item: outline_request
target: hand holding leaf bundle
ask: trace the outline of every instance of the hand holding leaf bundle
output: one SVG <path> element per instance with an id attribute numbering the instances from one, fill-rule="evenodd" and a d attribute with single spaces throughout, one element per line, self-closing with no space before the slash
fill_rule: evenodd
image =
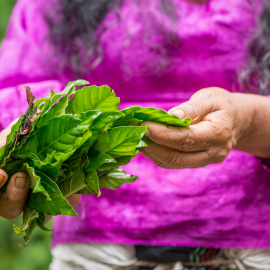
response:
<path id="1" fill-rule="evenodd" d="M 48 230 L 45 226 L 45 215 L 77 215 L 73 208 L 66 198 L 73 194 L 101 194 L 100 188 L 116 189 L 125 183 L 132 183 L 138 178 L 132 175 L 128 175 L 119 167 L 127 164 L 137 155 L 141 148 L 146 146 L 144 135 L 148 127 L 139 125 L 144 121 L 154 121 L 158 123 L 186 127 L 193 120 L 189 119 L 181 120 L 175 116 L 169 114 L 163 110 L 151 108 L 129 107 L 119 112 L 118 107 L 120 100 L 108 86 L 86 86 L 75 92 L 75 86 L 90 84 L 82 80 L 77 81 L 70 82 L 62 92 L 56 94 L 52 89 L 50 94 L 34 103 L 34 97 L 31 92 L 30 88 L 26 87 L 29 106 L 26 111 L 12 127 L 5 144 L 0 151 L 0 169 L 6 172 L 8 179 L 0 189 L 0 196 L 4 197 L 15 174 L 20 172 L 28 176 L 29 191 L 26 202 L 23 208 L 23 223 L 21 227 L 14 226 L 15 232 L 19 235 L 25 233 L 24 239 L 27 244 L 36 225 L 44 230 Z"/>

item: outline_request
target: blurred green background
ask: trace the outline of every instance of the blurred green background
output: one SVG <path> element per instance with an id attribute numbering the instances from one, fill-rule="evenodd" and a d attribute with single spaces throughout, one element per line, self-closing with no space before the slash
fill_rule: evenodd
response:
<path id="1" fill-rule="evenodd" d="M 0 3 L 0 41 L 2 41 L 6 28 L 10 15 L 14 5 L 16 2 L 16 0 L 1 0 Z"/>
<path id="2" fill-rule="evenodd" d="M 22 238 L 17 237 L 13 229 L 13 224 L 20 226 L 22 219 L 20 216 L 18 219 L 12 221 L 8 221 L 0 217 L 0 270 L 47 270 L 51 259 L 50 250 L 49 252 L 50 233 L 41 231 L 38 227 L 33 233 L 32 239 L 29 244 L 26 248 L 22 248 L 17 245 L 23 242 Z M 4 36 L 9 18 L 16 0 L 0 0 L 0 44 Z M 48 226 L 51 227 L 51 221 Z"/>

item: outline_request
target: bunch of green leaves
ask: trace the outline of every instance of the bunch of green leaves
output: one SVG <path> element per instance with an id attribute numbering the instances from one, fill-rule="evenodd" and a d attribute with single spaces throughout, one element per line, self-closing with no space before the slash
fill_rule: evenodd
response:
<path id="1" fill-rule="evenodd" d="M 30 179 L 30 189 L 26 205 L 23 212 L 23 223 L 21 227 L 13 226 L 18 236 L 25 232 L 24 241 L 29 242 L 33 229 L 38 226 L 45 231 L 49 230 L 45 227 L 45 215 L 78 215 L 66 199 L 70 194 L 101 194 L 100 188 L 116 189 L 125 183 L 131 183 L 136 180 L 136 176 L 127 174 L 119 167 L 127 164 L 138 154 L 140 147 L 146 147 L 144 136 L 147 127 L 139 125 L 144 121 L 152 121 L 167 125 L 180 126 L 188 126 L 192 119 L 186 119 L 182 120 L 160 109 L 151 108 L 131 107 L 119 111 L 118 107 L 120 100 L 108 86 L 85 86 L 76 92 L 75 87 L 89 84 L 86 80 L 71 81 L 62 92 L 56 94 L 52 89 L 50 94 L 30 105 L 27 112 L 28 120 L 27 128 L 24 122 L 27 114 L 22 115 L 18 121 L 12 128 L 11 132 L 8 136 L 6 145 L 0 149 L 0 168 L 8 173 L 9 178 L 15 173 L 21 171 L 26 172 Z M 0 197 L 6 189 L 7 184 L 0 189 Z M 27 132 L 23 131 L 24 127 Z"/>

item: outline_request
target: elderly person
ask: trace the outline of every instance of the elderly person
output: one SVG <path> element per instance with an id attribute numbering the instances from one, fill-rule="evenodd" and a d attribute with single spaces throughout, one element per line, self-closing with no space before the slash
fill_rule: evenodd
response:
<path id="1" fill-rule="evenodd" d="M 146 134 L 151 140 L 149 147 L 142 150 L 142 154 L 125 167 L 126 172 L 139 175 L 139 179 L 131 185 L 125 185 L 116 191 L 102 190 L 102 197 L 83 195 L 76 209 L 80 217 L 62 216 L 55 218 L 52 246 L 53 261 L 50 269 L 183 269 L 192 265 L 197 269 L 270 269 L 270 225 L 269 211 L 270 207 L 270 173 L 267 163 L 270 153 L 270 125 L 267 119 L 270 114 L 270 100 L 258 94 L 268 94 L 270 87 L 269 53 L 270 29 L 270 1 L 217 0 L 147 1 L 97 1 L 61 0 L 39 1 L 19 0 L 14 10 L 6 37 L 2 45 L 0 55 L 0 72 L 1 100 L 0 123 L 3 129 L 25 109 L 23 99 L 16 91 L 22 83 L 30 86 L 38 98 L 48 93 L 48 83 L 59 92 L 68 81 L 82 77 L 97 85 L 108 84 L 120 96 L 122 108 L 133 105 L 148 106 L 165 109 L 181 118 L 187 117 L 198 118 L 189 128 L 175 128 L 147 122 L 148 130 Z M 0 215 L 7 218 L 13 218 L 19 215 L 27 198 L 28 184 L 27 175 L 19 173 L 11 178 L 6 192 L 0 199 Z M 0 171 L 3 186 L 7 178 L 4 171 Z M 247 87 L 255 90 L 256 94 L 247 94 Z M 71 200 L 75 206 L 78 198 L 73 196 Z M 237 78 L 242 70 L 242 81 Z M 5 131 L 1 139 L 5 141 Z"/>

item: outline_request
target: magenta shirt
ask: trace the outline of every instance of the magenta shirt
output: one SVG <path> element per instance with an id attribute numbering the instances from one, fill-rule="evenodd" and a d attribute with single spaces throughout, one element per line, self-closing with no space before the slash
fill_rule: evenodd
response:
<path id="1" fill-rule="evenodd" d="M 231 151 L 224 162 L 196 169 L 168 170 L 160 168 L 140 155 L 125 167 L 126 172 L 140 176 L 134 184 L 126 184 L 117 190 L 102 190 L 102 196 L 98 198 L 94 195 L 82 196 L 80 203 L 77 207 L 78 217 L 62 216 L 56 218 L 54 223 L 53 244 L 79 242 L 99 242 L 191 246 L 230 247 L 245 247 L 270 248 L 270 177 L 269 168 L 262 164 L 261 160 L 251 155 L 237 151 Z M 121 19 L 118 23 L 114 13 L 110 13 L 102 24 L 108 28 L 100 39 L 105 58 L 85 79 L 96 85 L 108 84 L 121 98 L 121 108 L 132 105 L 151 106 L 158 108 L 168 109 L 189 99 L 194 92 L 204 87 L 217 86 L 233 91 L 238 89 L 237 73 L 245 64 L 247 46 L 254 32 L 262 4 L 260 0 L 253 1 L 237 0 L 212 0 L 207 4 L 194 4 L 184 0 L 174 2 L 178 18 L 173 24 L 160 12 L 159 1 L 142 0 L 139 6 L 136 1 L 125 0 L 119 12 Z M 76 78 L 54 68 L 54 53 L 48 38 L 48 29 L 42 14 L 54 10 L 47 0 L 39 1 L 19 0 L 12 15 L 8 31 L 0 52 L 0 95 L 1 99 L 0 124 L 3 129 L 26 109 L 25 94 L 16 92 L 20 85 L 29 85 L 38 99 L 50 91 L 48 85 L 59 92 L 67 82 Z"/>

